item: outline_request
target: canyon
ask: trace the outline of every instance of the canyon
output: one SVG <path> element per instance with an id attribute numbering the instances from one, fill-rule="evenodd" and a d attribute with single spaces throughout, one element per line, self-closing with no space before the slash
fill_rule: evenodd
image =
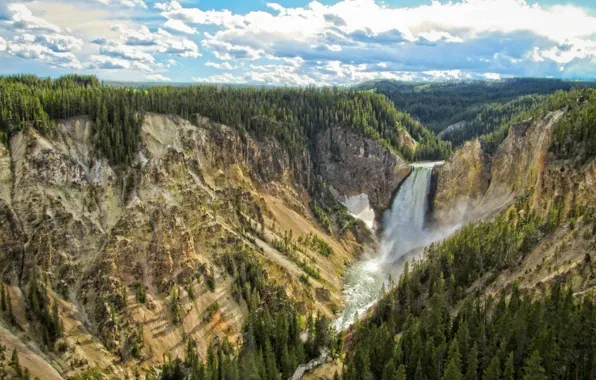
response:
<path id="1" fill-rule="evenodd" d="M 14 134 L 7 147 L 0 147 L 0 266 L 15 318 L 13 326 L 1 321 L 0 339 L 8 350 L 18 349 L 22 363 L 33 377 L 57 379 L 81 374 L 98 367 L 116 377 L 128 377 L 140 368 L 150 369 L 162 363 L 167 354 L 184 358 L 184 345 L 189 336 L 197 342 L 200 355 L 205 356 L 212 341 L 221 339 L 239 345 L 248 313 L 246 301 L 235 296 L 234 281 L 222 264 L 222 257 L 236 250 L 248 251 L 265 265 L 269 283 L 281 285 L 304 312 L 314 312 L 336 319 L 337 328 L 349 328 L 356 311 L 363 317 L 391 280 L 399 278 L 405 261 L 423 257 L 425 246 L 448 237 L 465 224 L 478 220 L 488 220 L 509 208 L 520 197 L 529 197 L 530 211 L 545 216 L 556 206 L 566 213 L 595 204 L 596 162 L 580 164 L 552 158 L 548 151 L 554 124 L 566 111 L 561 110 L 511 126 L 508 135 L 493 155 L 485 153 L 480 139 L 469 141 L 446 162 L 410 165 L 386 146 L 341 127 L 322 131 L 313 148 L 293 157 L 272 136 L 259 139 L 199 115 L 192 122 L 172 115 L 146 114 L 141 125 L 140 147 L 129 169 L 116 168 L 96 154 L 91 135 L 91 121 L 83 116 L 60 121 L 50 136 L 31 129 Z M 494 292 L 510 285 L 514 278 L 528 288 L 551 280 L 556 275 L 570 274 L 578 292 L 594 290 L 594 281 L 581 281 L 575 274 L 594 242 L 564 225 L 525 258 L 519 268 L 474 285 Z M 56 304 L 64 330 L 60 352 L 47 351 L 39 343 L 39 330 L 27 315 L 27 284 L 34 280 L 46 284 L 47 297 Z M 323 199 L 338 207 L 329 213 L 329 224 L 321 223 L 308 190 L 316 182 L 325 183 Z M 553 272 L 535 264 L 554 261 L 567 263 Z M 403 131 L 401 140 L 415 149 L 417 143 Z M 178 299 L 182 308 L 174 313 L 170 303 Z M 140 347 L 138 357 L 131 357 L 131 347 Z M 332 254 L 320 254 L 320 246 L 327 246 Z M 286 252 L 282 240 L 296 249 Z M 146 292 L 145 302 L 138 302 L 140 292 Z M 170 323 L 179 313 L 180 323 Z M 350 222 L 342 228 L 341 218 Z"/>

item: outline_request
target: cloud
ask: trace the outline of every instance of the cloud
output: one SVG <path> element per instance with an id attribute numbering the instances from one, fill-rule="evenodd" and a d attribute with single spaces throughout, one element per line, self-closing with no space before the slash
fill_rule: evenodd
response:
<path id="1" fill-rule="evenodd" d="M 161 58 L 162 62 L 157 62 L 156 55 L 167 55 L 188 58 L 195 58 L 201 55 L 196 43 L 186 38 L 178 37 L 160 28 L 156 32 L 152 32 L 148 27 L 144 26 L 134 29 L 122 24 L 114 24 L 110 30 L 118 35 L 120 40 L 109 40 L 102 38 L 93 39 L 93 43 L 100 45 L 98 54 L 91 56 L 87 64 L 90 68 L 110 70 L 118 69 L 151 72 L 161 69 L 165 69 L 177 64 L 174 60 Z"/>
<path id="2" fill-rule="evenodd" d="M 3 13 L 4 24 L 12 29 L 21 30 L 36 30 L 46 32 L 51 32 L 58 33 L 63 32 L 61 28 L 48 22 L 41 18 L 34 16 L 30 10 L 23 4 L 9 4 L 2 13 Z"/>
<path id="3" fill-rule="evenodd" d="M 172 1 L 168 2 L 160 3 L 155 3 L 154 7 L 159 10 L 166 12 L 182 9 L 182 7 L 180 3 L 176 1 Z"/>
<path id="4" fill-rule="evenodd" d="M 229 82 L 307 85 L 314 84 L 350 84 L 373 79 L 436 80 L 517 76 L 596 77 L 596 18 L 577 6 L 567 5 L 545 6 L 522 0 L 478 0 L 434 1 L 416 6 L 385 5 L 376 0 L 337 0 L 330 5 L 311 0 L 307 5 L 290 7 L 268 2 L 263 10 L 239 12 L 223 9 L 210 11 L 199 2 L 156 0 L 67 0 L 66 4 L 57 0 L 0 0 L 0 49 L 3 57 L 11 56 L 40 61 L 54 67 L 89 68 L 101 76 L 102 72 L 113 78 L 119 76 L 142 78 L 147 73 L 168 77 L 167 71 L 179 61 L 175 80 L 186 76 L 201 82 Z M 207 64 L 191 61 L 207 54 Z M 205 76 L 214 69 L 225 71 L 217 75 Z"/>
<path id="5" fill-rule="evenodd" d="M 142 62 L 136 61 L 132 61 L 120 58 L 116 58 L 108 56 L 102 55 L 94 55 L 89 58 L 87 65 L 87 67 L 91 69 L 99 69 L 114 70 L 118 69 L 125 70 L 137 70 L 147 72 L 153 72 L 153 69 L 148 65 Z"/>
<path id="6" fill-rule="evenodd" d="M 145 78 L 150 81 L 165 82 L 170 82 L 171 80 L 171 79 L 161 74 L 153 74 L 151 75 L 146 75 Z"/>
<path id="7" fill-rule="evenodd" d="M 100 53 L 107 56 L 120 58 L 128 60 L 136 61 L 140 61 L 149 64 L 155 63 L 155 59 L 152 55 L 134 47 L 125 45 L 118 42 L 112 41 L 108 41 L 105 45 L 101 46 Z"/>
<path id="8" fill-rule="evenodd" d="M 580 8 L 568 5 L 545 7 L 522 0 L 465 0 L 458 2 L 439 2 L 413 7 L 400 7 L 381 5 L 373 0 L 344 0 L 328 6 L 314 0 L 304 7 L 287 8 L 275 3 L 267 3 L 268 11 L 255 11 L 239 14 L 226 10 L 205 10 L 198 8 L 187 8 L 175 1 L 155 4 L 168 24 L 175 21 L 186 28 L 193 28 L 197 25 L 210 25 L 216 32 L 205 33 L 201 46 L 219 59 L 229 61 L 270 59 L 277 60 L 300 58 L 312 69 L 304 74 L 321 79 L 312 68 L 317 66 L 321 75 L 329 70 L 329 63 L 337 69 L 336 73 L 347 82 L 370 76 L 384 77 L 391 73 L 399 78 L 411 71 L 413 77 L 425 79 L 483 77 L 486 73 L 504 75 L 560 75 L 560 67 L 582 59 L 588 62 L 596 55 L 593 44 L 596 33 L 596 19 Z M 241 77 L 249 81 L 258 77 L 244 72 Z M 353 68 L 366 64 L 363 74 Z M 281 76 L 272 74 L 269 79 L 276 80 Z M 294 78 L 293 83 L 304 82 Z"/>
<path id="9" fill-rule="evenodd" d="M 9 42 L 6 49 L 7 52 L 12 55 L 23 59 L 32 60 L 37 60 L 45 63 L 51 66 L 60 67 L 64 67 L 74 69 L 81 69 L 82 65 L 78 59 L 73 53 L 67 52 L 56 52 L 46 47 L 39 44 L 31 43 L 21 40 L 23 42 Z"/>
<path id="10" fill-rule="evenodd" d="M 80 51 L 83 46 L 83 40 L 72 36 L 56 34 L 42 34 L 35 36 L 28 34 L 24 34 L 15 38 L 15 41 L 24 41 L 44 46 L 55 52 L 67 52 Z"/>
<path id="11" fill-rule="evenodd" d="M 63 67 L 73 69 L 78 69 L 82 68 L 80 61 L 73 53 L 81 50 L 83 46 L 83 40 L 69 34 L 70 30 L 51 23 L 42 18 L 35 16 L 25 4 L 3 2 L 0 6 L 0 26 L 7 31 L 6 36 L 0 42 L 0 51 L 4 51 L 9 55 L 28 60 L 36 60 L 47 64 L 53 67 Z"/>
<path id="12" fill-rule="evenodd" d="M 131 8 L 139 7 L 142 8 L 147 8 L 147 6 L 143 0 L 95 0 L 95 1 L 105 5 L 113 5 Z"/>
<path id="13" fill-rule="evenodd" d="M 501 75 L 497 73 L 486 73 L 482 75 L 485 78 L 491 80 L 497 80 L 501 79 Z"/>
<path id="14" fill-rule="evenodd" d="M 264 56 L 266 54 L 261 50 L 257 50 L 250 47 L 236 45 L 226 42 L 218 41 L 214 39 L 210 39 L 202 41 L 202 46 L 212 51 L 217 58 L 221 60 L 256 60 Z"/>
<path id="15" fill-rule="evenodd" d="M 166 28 L 177 31 L 189 34 L 193 34 L 197 33 L 197 29 L 188 26 L 183 22 L 179 20 L 168 20 L 164 25 Z"/>
<path id="16" fill-rule="evenodd" d="M 135 29 L 130 29 L 120 25 L 114 25 L 113 30 L 121 32 L 124 45 L 146 47 L 149 49 L 157 52 L 189 58 L 195 58 L 201 56 L 199 49 L 196 43 L 189 39 L 175 36 L 168 32 L 160 28 L 156 32 L 152 32 L 145 26 Z"/>
<path id="17" fill-rule="evenodd" d="M 232 66 L 229 62 L 216 63 L 216 62 L 209 61 L 205 63 L 205 66 L 212 67 L 223 70 L 233 70 L 237 68 L 236 66 Z"/>

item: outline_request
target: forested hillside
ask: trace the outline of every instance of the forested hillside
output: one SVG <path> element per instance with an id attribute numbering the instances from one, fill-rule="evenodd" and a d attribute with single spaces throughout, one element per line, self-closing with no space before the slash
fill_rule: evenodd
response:
<path id="1" fill-rule="evenodd" d="M 571 288 L 557 282 L 542 292 L 522 291 L 515 286 L 502 292 L 497 298 L 484 294 L 482 288 L 468 297 L 470 286 L 486 275 L 493 279 L 502 271 L 517 265 L 541 239 L 569 220 L 581 220 L 588 228 L 591 237 L 596 231 L 596 220 L 593 209 L 580 211 L 570 216 L 562 215 L 560 208 L 554 208 L 547 217 L 541 218 L 528 212 L 529 205 L 526 198 L 493 222 L 473 224 L 466 227 L 449 240 L 429 248 L 427 258 L 407 267 L 396 286 L 375 307 L 372 317 L 356 327 L 345 365 L 344 379 L 363 379 L 371 372 L 376 379 L 548 379 L 556 378 L 591 379 L 596 375 L 596 305 L 594 296 L 575 297 Z M 587 276 L 594 271 L 591 256 L 586 252 L 583 268 Z"/>
<path id="2" fill-rule="evenodd" d="M 511 122 L 528 118 L 546 119 L 555 114 L 559 116 L 552 127 L 552 139 L 546 142 L 544 156 L 539 152 L 537 172 L 527 171 L 524 175 L 532 176 L 528 190 L 521 189 L 514 202 L 490 221 L 470 223 L 446 240 L 428 247 L 423 258 L 407 265 L 402 275 L 366 318 L 356 324 L 349 340 L 349 348 L 344 365 L 343 378 L 347 379 L 592 379 L 596 377 L 596 282 L 594 261 L 596 222 L 592 187 L 596 137 L 596 89 L 583 89 L 556 93 L 543 99 L 539 105 L 512 117 L 484 145 L 492 143 L 498 146 L 509 133 L 518 133 L 505 144 L 515 150 L 521 148 L 514 143 L 529 136 L 528 127 L 511 128 Z M 526 146 L 534 150 L 543 142 L 533 141 Z"/>
<path id="3" fill-rule="evenodd" d="M 568 91 L 572 88 L 591 87 L 596 86 L 595 82 L 575 82 L 540 78 L 516 78 L 497 81 L 479 81 L 423 84 L 419 83 L 410 83 L 384 80 L 362 84 L 356 88 L 377 92 L 385 95 L 392 100 L 397 108 L 407 112 L 435 132 L 440 133 L 453 124 L 466 121 L 468 125 L 452 133 L 445 134 L 444 138 L 457 146 L 470 139 L 490 132 L 508 121 L 508 116 L 527 110 L 541 100 L 540 95 L 549 95 L 559 90 Z"/>
<path id="4" fill-rule="evenodd" d="M 13 76 L 0 79 L 1 128 L 4 136 L 9 135 L 16 129 L 22 129 L 31 126 L 45 133 L 50 133 L 56 120 L 87 114 L 94 122 L 98 148 L 114 163 L 130 163 L 137 149 L 139 128 L 143 112 L 151 112 L 177 115 L 190 120 L 197 114 L 208 117 L 214 121 L 245 130 L 257 136 L 272 135 L 292 152 L 298 152 L 309 145 L 319 132 L 335 126 L 348 128 L 384 144 L 408 160 L 444 159 L 451 154 L 451 143 L 442 141 L 409 116 L 396 110 L 391 102 L 384 97 L 371 93 L 333 89 L 297 88 L 269 89 L 205 86 L 183 87 L 155 87 L 145 90 L 140 90 L 102 86 L 95 77 L 68 76 L 55 80 L 38 78 L 34 76 Z M 399 131 L 408 131 L 419 143 L 416 151 L 402 143 Z"/>
<path id="5" fill-rule="evenodd" d="M 557 158 L 572 158 L 584 161 L 588 158 L 594 157 L 596 148 L 596 118 L 595 114 L 596 94 L 596 89 L 586 88 L 584 89 L 573 89 L 567 92 L 559 91 L 549 96 L 543 97 L 527 97 L 511 102 L 511 110 L 516 111 L 508 115 L 505 111 L 508 105 L 502 107 L 496 106 L 497 110 L 492 118 L 495 122 L 474 122 L 470 125 L 483 125 L 489 127 L 484 134 L 469 134 L 466 139 L 478 136 L 483 143 L 486 153 L 494 153 L 500 144 L 507 135 L 511 124 L 543 116 L 552 111 L 561 110 L 566 111 L 563 118 L 556 123 L 551 146 L 551 151 L 555 152 Z M 486 109 L 479 116 L 485 115 Z"/>
<path id="6" fill-rule="evenodd" d="M 502 126 L 509 125 L 514 118 L 522 120 L 527 112 L 537 107 L 545 98 L 545 96 L 537 95 L 526 95 L 503 104 L 497 103 L 491 103 L 481 108 L 472 120 L 459 122 L 443 130 L 440 134 L 441 138 L 451 142 L 455 146 L 460 146 L 467 141 L 479 136 L 490 134 L 497 130 Z"/>

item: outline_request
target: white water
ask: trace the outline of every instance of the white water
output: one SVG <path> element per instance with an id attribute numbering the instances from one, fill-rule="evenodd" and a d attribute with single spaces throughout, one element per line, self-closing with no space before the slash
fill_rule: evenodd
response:
<path id="1" fill-rule="evenodd" d="M 346 197 L 342 203 L 348 210 L 352 216 L 363 221 L 372 231 L 373 228 L 375 216 L 374 211 L 370 206 L 369 199 L 367 194 L 361 194 L 359 195 L 350 197 Z"/>
<path id="2" fill-rule="evenodd" d="M 428 207 L 427 203 L 433 167 L 439 163 L 425 163 L 423 164 L 414 164 L 411 173 L 402 184 L 393 201 L 391 209 L 385 212 L 383 221 L 384 231 L 381 241 L 379 251 L 374 259 L 361 261 L 352 266 L 346 273 L 344 294 L 346 306 L 342 314 L 336 321 L 336 327 L 340 329 L 345 328 L 352 324 L 356 313 L 362 315 L 374 304 L 381 294 L 381 289 L 386 283 L 395 263 L 397 263 L 414 249 L 424 247 L 451 234 L 458 227 L 433 231 L 425 229 L 425 218 Z"/>

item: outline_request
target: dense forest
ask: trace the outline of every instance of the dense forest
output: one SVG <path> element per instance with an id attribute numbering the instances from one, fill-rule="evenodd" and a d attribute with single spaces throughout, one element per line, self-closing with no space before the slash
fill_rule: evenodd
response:
<path id="1" fill-rule="evenodd" d="M 207 86 L 177 87 L 154 87 L 144 90 L 113 87 L 100 84 L 97 78 L 71 75 L 54 80 L 24 75 L 0 78 L 0 128 L 3 140 L 16 130 L 32 127 L 44 133 L 51 133 L 56 120 L 87 114 L 93 121 L 98 148 L 114 164 L 129 164 L 138 148 L 139 133 L 143 112 L 178 115 L 192 121 L 195 115 L 199 114 L 221 123 L 248 131 L 257 137 L 273 136 L 294 155 L 308 147 L 320 132 L 333 126 L 345 127 L 380 142 L 408 160 L 432 160 L 447 158 L 451 152 L 451 144 L 440 139 L 406 114 L 399 112 L 387 98 L 373 93 L 331 88 L 243 88 Z M 409 146 L 403 146 L 399 139 L 400 130 L 408 130 L 420 145 L 415 153 Z"/>
<path id="2" fill-rule="evenodd" d="M 540 78 L 514 78 L 497 81 L 475 81 L 440 83 L 410 83 L 385 80 L 366 83 L 357 87 L 358 89 L 369 90 L 385 95 L 392 100 L 397 108 L 410 114 L 438 134 L 451 125 L 463 121 L 469 122 L 474 125 L 467 130 L 467 134 L 459 133 L 454 135 L 448 134 L 444 137 L 453 143 L 455 147 L 465 141 L 489 132 L 504 122 L 510 108 L 514 113 L 532 106 L 532 103 L 540 98 L 539 96 L 523 98 L 527 95 L 546 95 L 551 94 L 559 90 L 568 91 L 573 88 L 596 87 L 596 82 L 577 82 Z"/>
<path id="3" fill-rule="evenodd" d="M 505 289 L 497 299 L 484 295 L 484 286 L 490 284 L 503 270 L 517 266 L 543 236 L 548 235 L 565 221 L 574 228 L 581 223 L 591 230 L 591 237 L 596 231 L 596 218 L 592 208 L 574 210 L 566 215 L 561 203 L 555 203 L 544 217 L 533 214 L 530 205 L 531 193 L 517 200 L 512 208 L 491 222 L 478 222 L 467 225 L 452 237 L 427 249 L 425 258 L 407 266 L 397 285 L 380 300 L 369 318 L 356 324 L 345 363 L 343 378 L 347 380 L 368 378 L 385 379 L 591 379 L 596 376 L 596 301 L 592 295 L 577 299 L 570 290 L 556 280 L 552 285 L 535 290 Z M 593 274 L 593 262 L 587 253 L 580 269 Z"/>
<path id="4" fill-rule="evenodd" d="M 555 124 L 550 149 L 555 154 L 556 158 L 574 159 L 582 162 L 596 155 L 596 89 L 586 88 L 582 89 L 573 89 L 567 92 L 563 91 L 558 91 L 551 95 L 544 97 L 530 97 L 525 100 L 521 101 L 522 105 L 515 107 L 517 113 L 495 117 L 495 121 L 502 120 L 502 124 L 498 128 L 496 123 L 485 122 L 485 125 L 495 129 L 491 132 L 479 136 L 486 152 L 490 154 L 494 153 L 500 144 L 508 134 L 510 125 L 534 118 L 545 116 L 550 112 L 559 111 L 566 111 L 563 115 Z M 470 138 L 476 137 L 469 134 Z M 495 115 L 499 115 L 498 111 Z"/>
<path id="5" fill-rule="evenodd" d="M 228 253 L 218 258 L 228 274 L 234 278 L 234 296 L 238 302 L 246 302 L 250 314 L 245 324 L 242 346 L 238 349 L 226 341 L 216 342 L 208 351 L 206 358 L 199 356 L 195 341 L 188 339 L 184 360 L 169 357 L 157 374 L 162 379 L 225 380 L 256 379 L 270 380 L 290 378 L 300 363 L 305 363 L 326 351 L 332 356 L 336 355 L 341 348 L 341 341 L 337 339 L 328 319 L 324 316 L 309 315 L 305 317 L 299 312 L 296 303 L 288 297 L 283 287 L 268 284 L 266 272 L 255 253 L 243 245 L 237 245 Z"/>
<path id="6" fill-rule="evenodd" d="M 545 97 L 537 95 L 526 95 L 503 104 L 495 103 L 489 104 L 481 108 L 473 119 L 468 121 L 463 121 L 455 127 L 451 127 L 444 130 L 439 134 L 442 139 L 449 141 L 456 147 L 464 144 L 465 142 L 477 137 L 490 134 L 497 130 L 504 125 L 509 125 L 513 119 L 522 119 L 527 112 L 539 106 Z"/>

